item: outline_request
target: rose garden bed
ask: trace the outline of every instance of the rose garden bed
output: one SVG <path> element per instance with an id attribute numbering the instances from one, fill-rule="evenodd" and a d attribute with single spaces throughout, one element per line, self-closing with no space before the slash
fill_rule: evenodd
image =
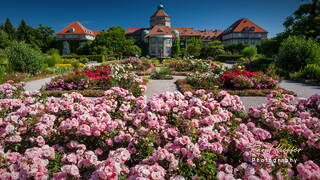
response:
<path id="1" fill-rule="evenodd" d="M 209 61 L 201 60 L 181 60 L 177 61 L 171 61 L 167 63 L 166 62 L 166 66 L 170 68 L 172 71 L 172 75 L 187 75 L 192 74 L 196 72 L 206 72 L 210 71 L 219 67 L 220 66 L 216 64 Z"/>
<path id="2" fill-rule="evenodd" d="M 203 90 L 199 90 L 194 93 L 188 92 L 182 94 L 178 92 L 171 92 L 159 94 L 148 100 L 142 96 L 135 96 L 127 90 L 115 86 L 104 92 L 104 96 L 95 99 L 83 97 L 80 93 L 64 94 L 61 98 L 45 97 L 38 92 L 23 92 L 21 84 L 16 85 L 8 83 L 0 86 L 0 169 L 1 179 L 104 179 L 108 180 L 127 179 L 131 180 L 142 179 L 160 180 L 215 179 L 221 180 L 228 179 L 262 179 L 266 180 L 281 179 L 318 179 L 320 175 L 320 93 L 307 99 L 302 98 L 298 99 L 291 95 L 283 94 L 273 91 L 263 105 L 251 108 L 245 114 L 243 104 L 238 96 L 233 96 L 224 91 L 217 94 L 207 93 Z"/>
<path id="3" fill-rule="evenodd" d="M 98 66 L 83 70 L 79 69 L 72 73 L 54 78 L 50 83 L 46 84 L 46 87 L 41 91 L 45 94 L 49 96 L 60 96 L 65 93 L 77 92 L 85 96 L 94 97 L 103 96 L 103 92 L 108 89 L 116 86 L 124 88 L 129 90 L 135 95 L 142 95 L 146 89 L 145 84 L 146 86 L 147 81 L 140 78 L 136 75 L 126 71 L 125 66 L 116 64 L 111 66 Z"/>
<path id="4" fill-rule="evenodd" d="M 282 88 L 268 89 L 243 89 L 239 90 L 225 89 L 221 89 L 217 88 L 215 89 L 206 89 L 204 90 L 208 93 L 218 94 L 221 90 L 225 90 L 226 91 L 230 94 L 232 95 L 247 96 L 265 96 L 269 94 L 273 91 L 277 91 L 281 92 L 285 94 L 295 95 L 296 94 L 292 91 L 287 90 Z M 177 87 L 180 92 L 184 93 L 189 91 L 193 93 L 200 89 L 198 89 L 189 84 L 186 79 L 178 79 L 176 82 Z"/>
<path id="5" fill-rule="evenodd" d="M 210 72 L 202 73 L 197 72 L 193 74 L 187 76 L 186 80 L 177 80 L 176 84 L 181 92 L 185 92 L 189 91 L 194 92 L 199 89 L 204 89 L 208 92 L 217 93 L 221 91 L 221 90 L 225 90 L 231 94 L 235 95 L 248 96 L 264 96 L 275 90 L 280 91 L 284 93 L 294 95 L 294 92 L 293 92 L 279 88 L 277 86 L 279 82 L 279 78 L 275 77 L 271 77 L 261 72 L 252 72 L 244 70 L 234 69 L 230 71 L 221 71 L 221 69 L 217 69 Z"/>

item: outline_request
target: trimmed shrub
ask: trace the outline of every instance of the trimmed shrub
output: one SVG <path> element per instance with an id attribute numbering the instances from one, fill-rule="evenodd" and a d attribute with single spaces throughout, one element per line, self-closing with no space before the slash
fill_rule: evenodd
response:
<path id="1" fill-rule="evenodd" d="M 257 48 L 253 46 L 247 46 L 249 47 L 245 47 L 242 51 L 241 53 L 242 53 L 244 57 L 245 57 L 251 62 L 253 60 L 257 53 Z"/>
<path id="2" fill-rule="evenodd" d="M 261 57 L 249 63 L 245 64 L 246 69 L 250 71 L 260 71 L 267 72 L 268 67 L 274 62 L 274 59 L 272 58 Z"/>
<path id="3" fill-rule="evenodd" d="M 106 61 L 106 56 L 104 55 L 66 55 L 64 56 L 63 57 L 63 58 L 68 59 L 75 59 L 80 60 L 82 58 L 82 60 L 84 60 L 83 58 L 87 58 L 88 60 L 85 61 L 94 61 L 101 62 L 101 63 Z"/>
<path id="4" fill-rule="evenodd" d="M 309 65 L 305 66 L 302 72 L 302 77 L 306 79 L 315 79 L 320 80 L 320 65 L 316 64 L 307 64 Z"/>
<path id="5" fill-rule="evenodd" d="M 22 72 L 25 73 L 36 74 L 40 72 L 44 66 L 42 66 L 46 63 L 44 63 L 45 59 L 41 54 L 39 51 L 35 50 L 29 46 L 29 45 L 23 42 L 13 42 L 12 44 L 5 49 L 5 53 L 8 59 L 11 64 L 14 71 Z"/>
<path id="6" fill-rule="evenodd" d="M 315 41 L 310 39 L 308 40 L 293 36 L 288 38 L 282 42 L 279 51 L 276 61 L 277 65 L 288 73 L 293 72 L 299 71 L 300 70 L 308 64 L 320 64 L 320 48 L 319 44 Z"/>
<path id="7" fill-rule="evenodd" d="M 223 54 L 221 55 L 217 55 L 216 60 L 219 61 L 223 62 L 228 61 L 240 61 L 240 58 L 245 57 L 242 55 L 235 55 Z"/>

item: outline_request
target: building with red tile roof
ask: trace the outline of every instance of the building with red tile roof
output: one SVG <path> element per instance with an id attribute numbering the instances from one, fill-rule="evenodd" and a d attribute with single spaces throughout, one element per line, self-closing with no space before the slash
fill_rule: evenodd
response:
<path id="1" fill-rule="evenodd" d="M 267 36 L 268 32 L 262 28 L 246 18 L 242 18 L 234 23 L 222 33 L 220 37 L 221 37 L 223 43 L 227 45 L 228 44 L 232 44 L 243 43 L 253 45 L 257 45 L 261 43 L 261 40 L 267 38 Z"/>
<path id="2" fill-rule="evenodd" d="M 150 28 L 129 28 L 125 30 L 125 35 L 136 40 L 138 44 L 143 42 L 148 44 L 149 48 L 149 55 L 162 58 L 171 56 L 171 49 L 176 39 L 179 38 L 183 47 L 187 41 L 193 38 L 199 39 L 205 43 L 216 40 L 220 40 L 224 44 L 246 43 L 252 45 L 256 45 L 260 44 L 262 39 L 267 38 L 268 32 L 259 26 L 255 24 L 246 18 L 243 18 L 237 21 L 225 30 L 196 30 L 192 28 L 175 28 L 171 27 L 171 18 L 165 10 L 163 5 L 161 3 L 157 8 L 156 12 L 150 17 Z M 66 54 L 70 53 L 68 40 L 77 40 L 81 41 L 80 46 L 83 45 L 86 40 L 94 40 L 96 36 L 105 31 L 95 31 L 87 29 L 79 22 L 73 22 L 57 34 L 57 39 L 64 41 L 63 53 Z"/>

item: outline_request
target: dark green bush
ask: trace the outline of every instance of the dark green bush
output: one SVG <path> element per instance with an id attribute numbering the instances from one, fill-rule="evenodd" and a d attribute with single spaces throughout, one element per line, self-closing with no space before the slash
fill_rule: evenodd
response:
<path id="1" fill-rule="evenodd" d="M 267 72 L 268 68 L 270 65 L 270 64 L 274 62 L 274 59 L 272 58 L 261 57 L 249 63 L 245 64 L 246 69 L 250 71 L 260 71 Z"/>
<path id="2" fill-rule="evenodd" d="M 278 66 L 287 72 L 287 73 L 299 71 L 303 68 L 308 64 L 320 64 L 320 48 L 319 44 L 315 41 L 310 39 L 308 40 L 297 37 L 292 36 L 283 41 L 281 44 L 276 61 L 277 66 Z"/>
<path id="3" fill-rule="evenodd" d="M 315 79 L 320 80 L 320 65 L 316 64 L 307 64 L 309 65 L 305 66 L 302 72 L 302 77 L 306 79 Z"/>
<path id="4" fill-rule="evenodd" d="M 80 61 L 81 57 L 83 61 L 84 59 L 82 58 L 87 58 L 89 62 L 90 61 L 94 61 L 101 62 L 101 63 L 106 61 L 106 56 L 104 55 L 67 55 L 63 56 L 63 58 L 68 59 L 76 59 Z"/>
<path id="5" fill-rule="evenodd" d="M 157 70 L 152 73 L 151 75 L 151 79 L 173 79 L 173 77 L 171 75 L 172 72 L 170 68 L 161 68 L 160 71 L 157 71 Z"/>
<path id="6" fill-rule="evenodd" d="M 32 48 L 27 44 L 23 42 L 12 42 L 12 44 L 5 49 L 5 53 L 14 71 L 33 74 L 36 74 L 40 72 L 44 66 L 45 62 L 45 58 L 42 56 L 40 51 L 35 50 Z"/>
<path id="7" fill-rule="evenodd" d="M 216 60 L 219 61 L 223 62 L 228 61 L 240 61 L 240 58 L 245 57 L 242 55 L 235 55 L 223 54 L 221 55 L 217 55 Z"/>

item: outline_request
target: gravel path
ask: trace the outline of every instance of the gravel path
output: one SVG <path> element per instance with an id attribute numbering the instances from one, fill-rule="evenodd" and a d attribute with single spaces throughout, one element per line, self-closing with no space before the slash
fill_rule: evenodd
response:
<path id="1" fill-rule="evenodd" d="M 186 77 L 184 76 L 172 76 L 175 78 L 171 80 L 152 80 L 150 79 L 147 85 L 147 90 L 146 94 L 147 98 L 151 98 L 155 93 L 163 93 L 169 91 L 178 91 L 175 82 L 178 79 L 183 79 Z M 284 80 L 278 85 L 282 88 L 293 91 L 297 94 L 298 97 L 305 97 L 305 98 L 309 97 L 314 94 L 319 93 L 320 93 L 320 86 L 301 83 L 294 81 L 288 80 Z M 266 97 L 245 96 L 241 96 L 243 97 L 240 97 L 244 104 L 247 110 L 250 106 L 256 106 L 266 102 Z M 49 77 L 49 78 L 31 81 L 26 83 L 25 90 L 27 91 L 40 90 L 42 86 L 43 86 L 47 83 L 50 82 L 53 77 Z"/>
<path id="2" fill-rule="evenodd" d="M 283 80 L 280 84 L 279 86 L 282 88 L 292 91 L 296 93 L 298 97 L 302 97 L 307 98 L 317 93 L 320 93 L 320 86 L 316 85 L 302 83 L 296 82 L 298 81 L 287 80 Z"/>
<path id="3" fill-rule="evenodd" d="M 56 76 L 52 77 L 36 80 L 27 82 L 25 86 L 25 90 L 28 91 L 40 90 L 42 86 L 46 85 L 45 84 L 50 82 L 52 78 L 53 78 Z"/>
<path id="4" fill-rule="evenodd" d="M 169 91 L 178 91 L 177 86 L 176 88 L 175 81 L 178 79 L 183 79 L 186 77 L 184 76 L 173 76 L 174 79 L 170 80 L 154 80 L 150 79 L 147 85 L 147 91 L 145 95 L 148 97 L 146 98 L 150 98 L 156 93 L 163 93 Z"/>

